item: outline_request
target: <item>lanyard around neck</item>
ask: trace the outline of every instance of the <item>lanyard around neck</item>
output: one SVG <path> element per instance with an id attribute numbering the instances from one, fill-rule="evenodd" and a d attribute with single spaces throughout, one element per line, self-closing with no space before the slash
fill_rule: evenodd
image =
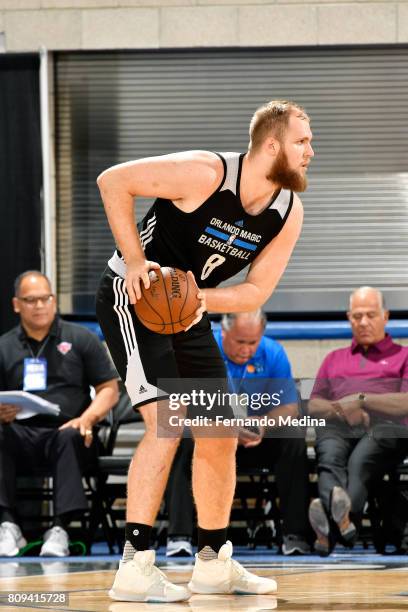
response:
<path id="1" fill-rule="evenodd" d="M 247 367 L 248 363 L 245 363 L 244 366 L 243 372 L 240 378 L 238 379 L 234 379 L 231 375 L 228 368 L 228 363 L 226 363 L 229 381 L 232 391 L 238 395 L 241 393 L 241 389 L 242 385 L 247 373 Z M 237 385 L 235 385 L 235 380 L 237 380 Z"/>
<path id="2" fill-rule="evenodd" d="M 36 355 L 35 356 L 30 343 L 28 339 L 27 341 L 27 344 L 32 358 L 35 359 L 39 359 L 45 348 L 49 340 L 50 336 L 48 335 L 44 342 L 41 345 L 38 350 Z"/>

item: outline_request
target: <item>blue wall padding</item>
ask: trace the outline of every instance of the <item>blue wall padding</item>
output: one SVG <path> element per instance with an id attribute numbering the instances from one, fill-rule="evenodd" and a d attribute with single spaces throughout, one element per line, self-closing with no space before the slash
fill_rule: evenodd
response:
<path id="1" fill-rule="evenodd" d="M 271 337 L 278 340 L 297 340 L 320 339 L 344 339 L 351 338 L 350 324 L 346 321 L 297 321 L 295 322 L 268 322 L 266 329 L 266 334 Z M 396 320 L 388 323 L 386 330 L 395 338 L 408 338 L 408 320 Z M 103 340 L 103 336 L 99 324 L 95 322 L 79 322 L 95 333 Z M 219 328 L 219 323 L 212 323 L 213 329 Z"/>

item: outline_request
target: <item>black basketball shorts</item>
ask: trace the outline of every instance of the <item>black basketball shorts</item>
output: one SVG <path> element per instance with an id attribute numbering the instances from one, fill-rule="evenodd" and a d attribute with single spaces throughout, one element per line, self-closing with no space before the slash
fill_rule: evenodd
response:
<path id="1" fill-rule="evenodd" d="M 212 333 L 209 317 L 206 313 L 201 321 L 187 331 L 169 335 L 163 335 L 150 331 L 138 319 L 128 297 L 124 279 L 107 267 L 101 279 L 96 300 L 96 313 L 108 347 L 117 370 L 125 385 L 133 406 L 137 407 L 169 397 L 182 379 L 207 379 L 212 389 L 221 387 L 220 391 L 227 391 L 227 379 L 226 368 L 217 344 Z M 168 388 L 163 388 L 163 379 L 167 380 Z M 221 409 L 222 414 L 230 413 Z M 176 381 L 176 385 L 171 384 L 171 380 Z"/>

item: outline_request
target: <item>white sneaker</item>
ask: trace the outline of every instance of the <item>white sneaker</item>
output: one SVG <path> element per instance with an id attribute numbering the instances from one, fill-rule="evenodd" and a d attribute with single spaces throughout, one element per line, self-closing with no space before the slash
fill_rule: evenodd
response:
<path id="1" fill-rule="evenodd" d="M 12 557 L 18 555 L 20 549 L 27 545 L 27 541 L 23 536 L 20 528 L 17 524 L 6 521 L 0 524 L 0 556 Z"/>
<path id="2" fill-rule="evenodd" d="M 190 541 L 186 539 L 172 539 L 170 538 L 167 540 L 166 555 L 168 557 L 172 556 L 177 557 L 184 557 L 193 556 L 193 552 L 192 545 Z"/>
<path id="3" fill-rule="evenodd" d="M 44 542 L 41 548 L 40 555 L 41 556 L 62 557 L 69 556 L 69 537 L 66 531 L 61 527 L 55 526 L 45 532 L 44 537 Z"/>
<path id="4" fill-rule="evenodd" d="M 311 550 L 309 545 L 303 537 L 295 534 L 289 534 L 283 536 L 282 551 L 283 555 L 287 555 L 286 556 L 299 554 L 300 555 L 305 555 L 310 554 Z"/>
<path id="5" fill-rule="evenodd" d="M 191 594 L 188 589 L 182 586 L 173 584 L 168 580 L 161 570 L 154 565 L 155 561 L 155 550 L 136 551 L 132 561 L 120 562 L 119 568 L 116 574 L 113 586 L 109 592 L 109 596 L 113 599 L 121 601 L 150 602 L 173 602 L 187 600 Z"/>
<path id="6" fill-rule="evenodd" d="M 275 580 L 268 578 L 260 577 L 248 571 L 236 561 L 232 559 L 233 548 L 231 542 L 227 541 L 221 548 L 218 554 L 218 558 L 208 561 L 202 561 L 196 553 L 196 562 L 193 571 L 192 578 L 188 586 L 193 593 L 208 594 L 226 594 L 230 593 L 253 594 L 262 594 L 275 593 L 277 590 L 277 584 Z"/>

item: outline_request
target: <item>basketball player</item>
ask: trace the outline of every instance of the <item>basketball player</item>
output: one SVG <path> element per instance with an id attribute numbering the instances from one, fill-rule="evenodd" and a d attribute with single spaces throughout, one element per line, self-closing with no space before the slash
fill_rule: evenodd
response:
<path id="1" fill-rule="evenodd" d="M 127 601 L 177 601 L 187 599 L 191 593 L 274 593 L 277 582 L 250 573 L 232 558 L 232 544 L 225 539 L 235 487 L 235 456 L 237 440 L 233 437 L 196 437 L 193 464 L 193 490 L 198 516 L 198 552 L 189 589 L 170 583 L 155 565 L 155 552 L 148 549 L 150 532 L 162 498 L 178 439 L 157 437 L 157 402 L 167 396 L 159 387 L 159 378 L 226 378 L 225 367 L 212 334 L 207 311 L 222 313 L 254 310 L 262 306 L 274 290 L 285 269 L 301 230 L 303 205 L 295 192 L 304 191 L 307 185 L 306 171 L 314 153 L 311 145 L 312 135 L 308 116 L 298 104 L 285 101 L 272 101 L 257 110 L 250 123 L 250 141 L 247 153 L 217 153 L 197 150 L 143 159 L 117 165 L 102 172 L 97 181 L 117 247 L 103 276 L 97 298 L 97 314 L 112 356 L 133 403 L 143 415 L 146 432 L 136 451 L 129 470 L 127 517 L 124 554 L 110 594 L 112 598 Z M 149 288 L 148 272 L 161 265 L 192 271 L 199 287 L 200 306 L 195 322 L 186 333 L 164 336 L 147 330 L 137 319 L 132 305 L 141 297 L 141 284 Z M 136 225 L 134 214 L 134 197 L 156 197 L 155 202 L 140 224 Z M 250 263 L 249 272 L 243 282 L 226 288 L 217 288 L 218 284 L 236 274 Z"/>

